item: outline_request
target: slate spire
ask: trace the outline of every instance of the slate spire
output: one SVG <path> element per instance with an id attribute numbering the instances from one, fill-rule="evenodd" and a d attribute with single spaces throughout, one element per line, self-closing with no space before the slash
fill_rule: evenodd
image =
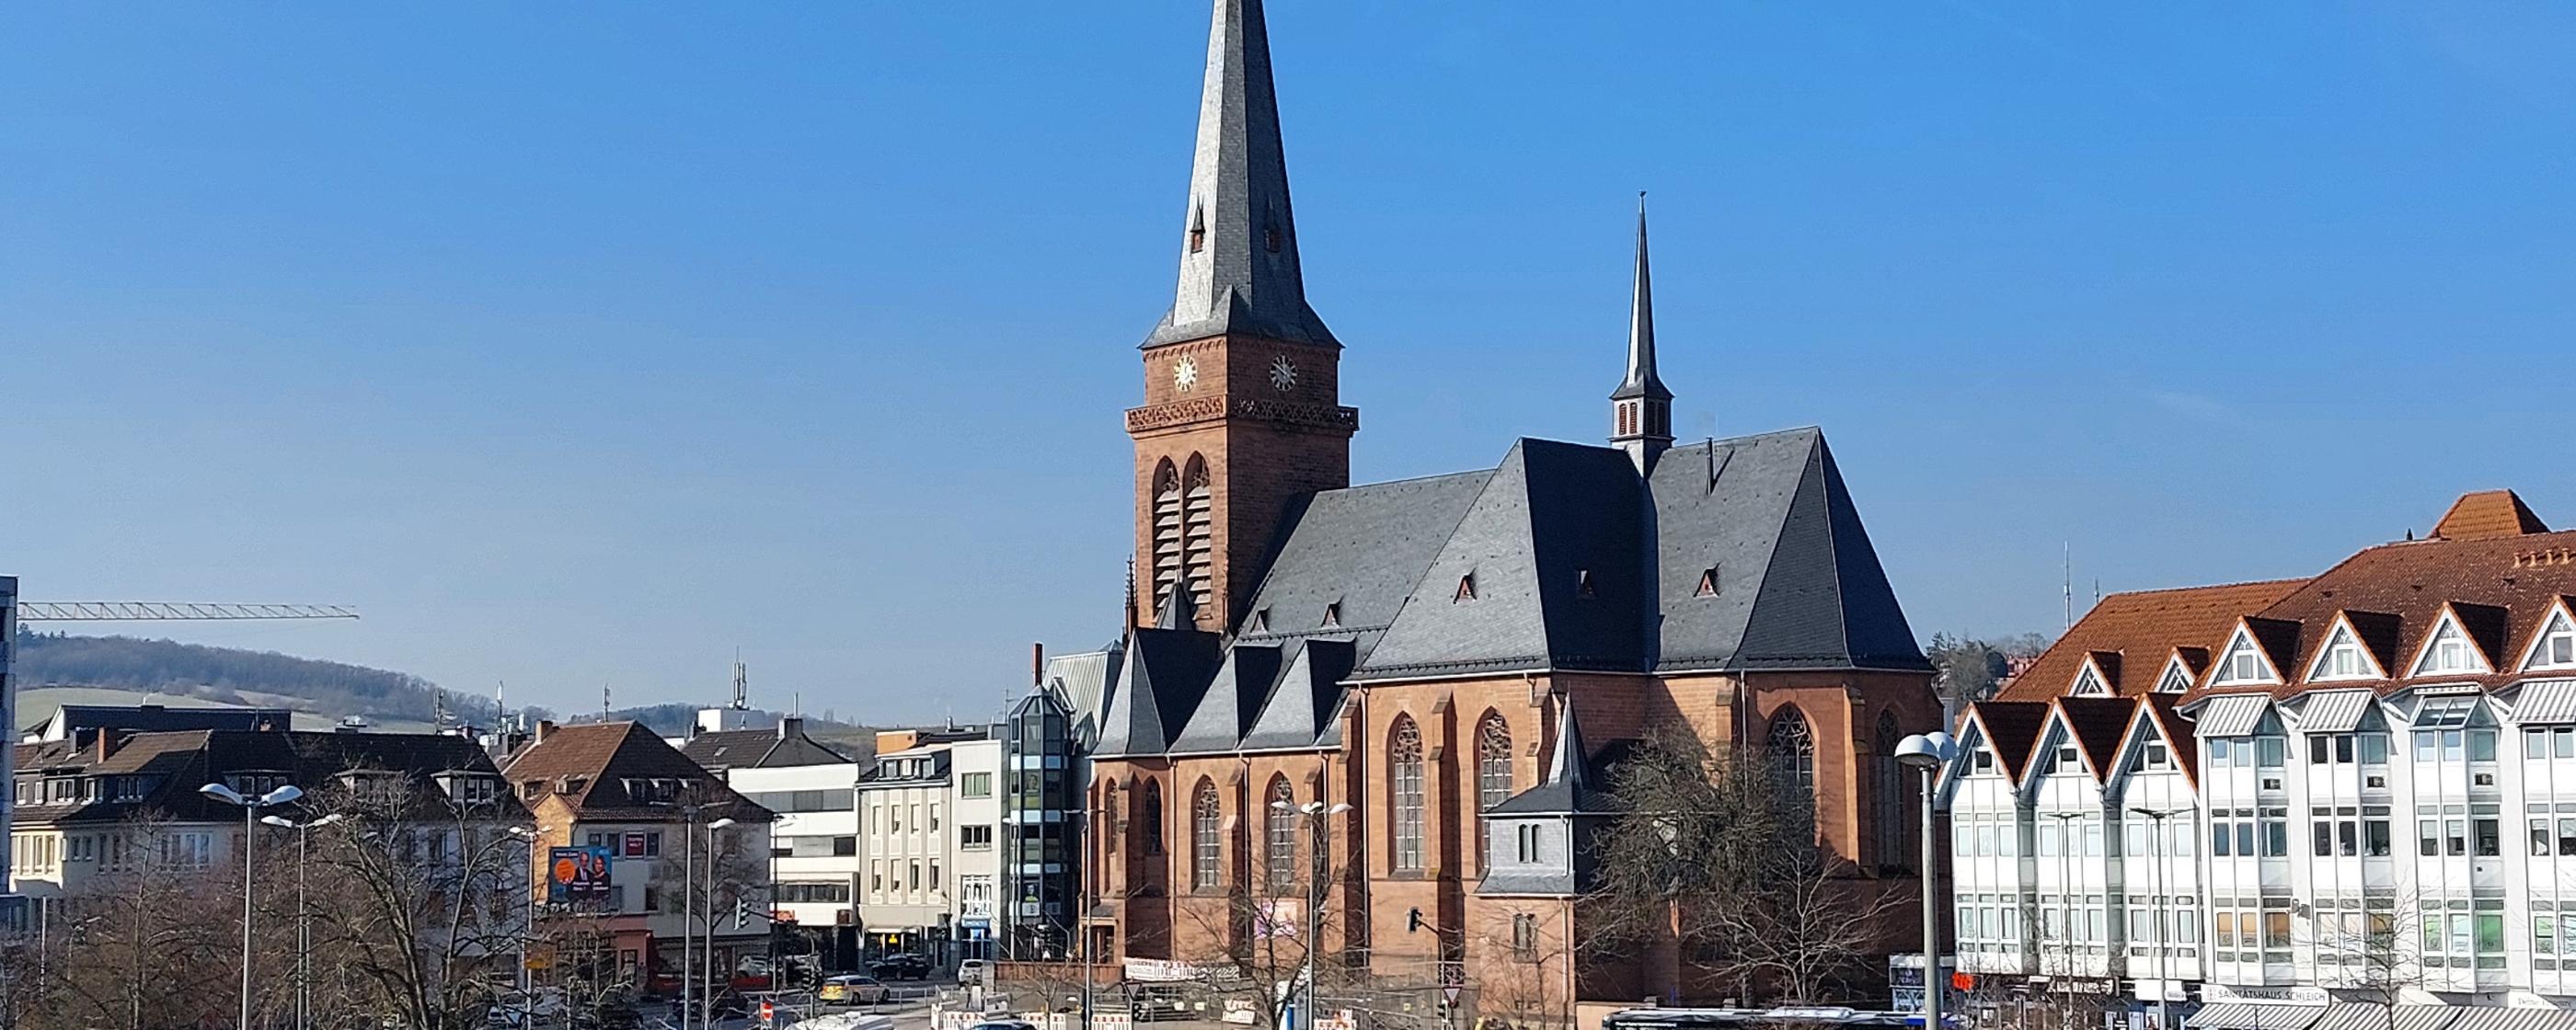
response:
<path id="1" fill-rule="evenodd" d="M 1168 593 L 1158 613 L 1156 628 L 1170 630 L 1197 630 L 1197 610 L 1193 591 L 1185 580 L 1176 583 Z"/>
<path id="2" fill-rule="evenodd" d="M 1338 342 L 1305 301 L 1261 0 L 1214 0 L 1213 12 L 1175 300 L 1143 345 L 1147 347 L 1233 333 L 1338 347 Z"/>
<path id="3" fill-rule="evenodd" d="M 1671 445 L 1670 406 L 1672 395 L 1659 378 L 1656 358 L 1644 192 L 1639 193 L 1632 294 L 1632 307 L 1625 376 L 1613 394 L 1614 422 L 1613 445 L 1628 452 L 1641 473 L 1651 468 L 1656 458 Z"/>
<path id="4" fill-rule="evenodd" d="M 1570 697 L 1561 694 L 1558 734 L 1550 764 L 1542 782 L 1549 786 L 1564 785 L 1579 792 L 1588 791 L 1592 787 L 1584 747 Z"/>

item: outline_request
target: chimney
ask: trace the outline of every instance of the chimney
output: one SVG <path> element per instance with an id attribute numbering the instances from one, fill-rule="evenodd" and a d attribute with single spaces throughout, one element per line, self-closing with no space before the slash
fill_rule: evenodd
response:
<path id="1" fill-rule="evenodd" d="M 555 723 L 551 720 L 538 720 L 532 742 L 542 744 L 555 728 Z"/>
<path id="2" fill-rule="evenodd" d="M 1031 683 L 1033 687 L 1041 686 L 1043 682 L 1044 654 L 1043 643 L 1033 641 L 1031 655 Z"/>
<path id="3" fill-rule="evenodd" d="M 97 733 L 97 761 L 103 762 L 110 758 L 124 743 L 123 736 L 114 728 L 102 728 Z"/>
<path id="4" fill-rule="evenodd" d="M 787 716 L 780 720 L 778 728 L 778 737 L 783 740 L 804 735 L 803 725 L 805 720 L 800 716 Z"/>

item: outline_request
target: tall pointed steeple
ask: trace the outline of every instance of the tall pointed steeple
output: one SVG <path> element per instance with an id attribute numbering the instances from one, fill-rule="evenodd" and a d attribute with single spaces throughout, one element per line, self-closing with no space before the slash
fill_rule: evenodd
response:
<path id="1" fill-rule="evenodd" d="M 1639 193 L 1630 329 L 1625 377 L 1613 394 L 1614 432 L 1610 438 L 1612 444 L 1628 452 L 1642 474 L 1651 468 L 1657 457 L 1671 445 L 1670 404 L 1673 394 L 1662 384 L 1657 371 L 1644 192 Z"/>
<path id="2" fill-rule="evenodd" d="M 1339 344 L 1305 301 L 1261 0 L 1215 0 L 1174 304 L 1142 345 L 1146 348 L 1231 333 L 1333 347 Z"/>

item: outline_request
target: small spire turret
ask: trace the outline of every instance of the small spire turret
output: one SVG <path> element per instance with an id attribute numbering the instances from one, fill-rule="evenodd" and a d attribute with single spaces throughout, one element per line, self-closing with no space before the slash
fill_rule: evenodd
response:
<path id="1" fill-rule="evenodd" d="M 1628 452 L 1641 473 L 1650 470 L 1656 458 L 1672 444 L 1670 409 L 1672 395 L 1658 376 L 1655 346 L 1644 191 L 1639 192 L 1632 294 L 1631 322 L 1625 376 L 1620 386 L 1612 393 L 1614 425 L 1610 443 Z"/>

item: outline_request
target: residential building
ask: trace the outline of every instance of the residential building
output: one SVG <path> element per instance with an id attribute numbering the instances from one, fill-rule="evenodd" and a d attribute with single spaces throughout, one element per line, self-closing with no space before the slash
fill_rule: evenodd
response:
<path id="1" fill-rule="evenodd" d="M 542 849 L 531 857 L 541 870 L 555 848 L 592 848 L 606 857 L 609 886 L 606 901 L 550 909 L 549 918 L 583 919 L 603 943 L 593 960 L 638 977 L 653 974 L 681 975 L 684 928 L 704 950 L 712 940 L 712 964 L 719 976 L 739 968 L 744 957 L 768 952 L 771 935 L 768 880 L 773 813 L 753 802 L 636 722 L 562 725 L 542 721 L 500 768 L 519 800 L 533 812 Z"/>
<path id="2" fill-rule="evenodd" d="M 292 710 L 280 708 L 253 708 L 202 706 L 171 707 L 156 703 L 130 706 L 94 705 L 61 705 L 45 723 L 30 727 L 20 738 L 21 742 L 62 741 L 96 730 L 111 729 L 129 732 L 165 732 L 195 730 L 280 730 L 292 728 Z"/>
<path id="3" fill-rule="evenodd" d="M 1960 969 L 2004 983 L 2073 982 L 2129 1001 L 2147 1025 L 2195 1008 L 2194 1027 L 2279 1030 L 2342 1021 L 2334 1005 L 2576 1008 L 2576 611 L 2576 533 L 2551 531 L 2508 490 L 2464 495 L 2425 537 L 2368 547 L 2312 578 L 2109 595 L 1994 699 L 1974 705 L 1961 723 L 1962 755 L 1944 774 L 1939 801 L 1949 814 Z M 2402 1026 L 2447 1026 L 2453 1012 L 2409 1014 Z M 2520 1026 L 2576 1026 L 2576 1013 L 2562 1013 Z"/>
<path id="4" fill-rule="evenodd" d="M 765 729 L 699 730 L 686 740 L 681 752 L 747 798 L 776 814 L 769 852 L 770 910 L 782 933 L 801 937 L 826 970 L 854 970 L 859 958 L 857 887 L 863 870 L 854 790 L 862 767 L 840 751 L 806 736 L 803 718 L 790 716 Z"/>
<path id="5" fill-rule="evenodd" d="M 301 801 L 277 814 L 308 820 L 323 814 L 410 823 L 404 830 L 420 844 L 414 858 L 436 864 L 442 854 L 463 858 L 530 821 L 482 750 L 471 740 L 449 735 L 220 730 L 140 732 L 95 727 L 70 738 L 14 745 L 12 873 L 16 888 L 31 900 L 38 920 L 55 904 L 99 889 L 120 890 L 127 875 L 190 875 L 235 865 L 245 830 L 243 808 L 206 797 L 199 788 L 217 783 L 252 797 L 292 784 L 305 792 Z M 503 894 L 493 912 L 525 913 L 524 876 L 498 867 L 475 871 Z M 285 834 L 261 825 L 263 841 Z M 509 862 L 515 866 L 521 851 L 511 845 Z"/>
<path id="6" fill-rule="evenodd" d="M 993 958 L 994 906 L 1000 890 L 1002 805 L 997 793 L 1003 770 L 1003 743 L 986 727 L 891 731 L 880 734 L 876 766 L 857 781 L 860 851 L 866 870 L 859 897 L 869 955 L 915 952 L 942 966 L 964 958 Z"/>
<path id="7" fill-rule="evenodd" d="M 1339 401 L 1339 340 L 1305 296 L 1262 3 L 1215 2 L 1172 302 L 1139 347 L 1144 402 L 1124 415 L 1132 443 L 1134 569 L 1127 632 L 1091 759 L 1086 854 L 1101 900 L 1086 917 L 1122 957 L 1169 962 L 1244 950 L 1253 936 L 1299 925 L 1312 848 L 1289 808 L 1350 804 L 1331 824 L 1329 947 L 1344 965 L 1429 1012 L 1444 974 L 1490 962 L 1526 963 L 1510 927 L 1579 939 L 1586 923 L 1572 891 L 1490 890 L 1490 812 L 1543 783 L 1564 738 L 1591 749 L 1562 763 L 1581 769 L 1661 722 L 1690 727 L 1711 749 L 1776 754 L 1812 797 L 1820 841 L 1851 891 L 1915 898 L 1911 787 L 1892 759 L 1899 738 L 1943 724 L 1930 673 L 1821 431 L 1809 428 L 1674 445 L 1671 392 L 1660 378 L 1644 216 L 1640 210 L 1627 323 L 1604 311 L 1603 337 L 1627 336 L 1607 410 L 1607 446 L 1520 439 L 1489 469 L 1355 487 L 1348 461 L 1359 413 Z M 1580 985 L 1584 998 L 1485 1013 L 1472 986 L 1459 1002 L 1459 1021 L 1577 1022 L 1577 1002 L 1615 1005 L 1646 996 L 1715 1002 L 1734 991 L 1677 948 L 1615 962 L 1560 945 L 1539 978 Z M 1883 923 L 1889 950 L 1913 945 L 1912 921 Z"/>

